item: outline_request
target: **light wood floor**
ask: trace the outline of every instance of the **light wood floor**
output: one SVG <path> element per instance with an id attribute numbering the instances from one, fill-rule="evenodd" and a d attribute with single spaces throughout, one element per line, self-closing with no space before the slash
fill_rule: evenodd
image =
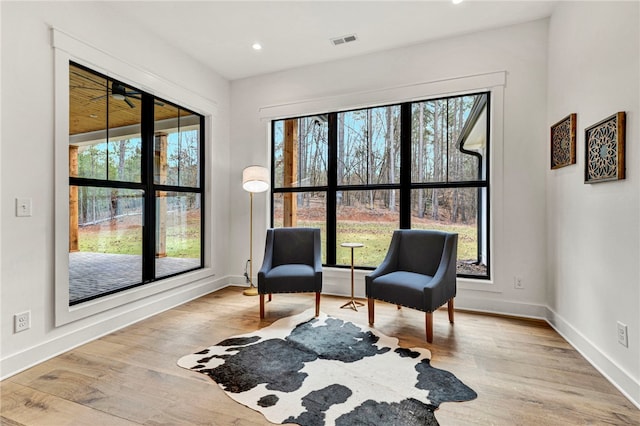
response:
<path id="1" fill-rule="evenodd" d="M 266 305 L 267 319 L 259 321 L 258 298 L 243 296 L 240 288 L 231 287 L 180 306 L 75 349 L 1 382 L 1 425 L 167 425 L 190 424 L 223 425 L 268 425 L 261 415 L 232 401 L 206 376 L 180 368 L 175 363 L 182 356 L 200 350 L 234 334 L 245 333 L 267 325 L 278 319 L 314 307 L 313 295 L 274 295 L 274 301 Z M 395 306 L 376 302 L 376 327 L 385 334 L 398 337 L 403 347 L 425 346 L 432 351 L 432 366 L 449 370 L 478 393 L 477 400 L 461 403 L 443 403 L 435 414 L 441 425 L 517 425 L 640 424 L 640 412 L 567 343 L 544 322 L 458 312 L 453 326 L 448 323 L 446 309 L 434 313 L 434 342 L 428 345 L 424 339 L 424 314 L 408 309 L 397 310 Z M 366 307 L 357 312 L 338 308 L 346 301 L 342 297 L 322 296 L 321 307 L 322 312 L 364 325 L 368 323 Z"/>

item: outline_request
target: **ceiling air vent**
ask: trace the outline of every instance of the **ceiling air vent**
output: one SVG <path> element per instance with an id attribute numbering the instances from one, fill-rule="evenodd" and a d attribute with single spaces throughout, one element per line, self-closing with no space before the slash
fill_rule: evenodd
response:
<path id="1" fill-rule="evenodd" d="M 357 36 L 354 34 L 349 34 L 351 35 L 347 35 L 340 37 L 330 39 L 332 43 L 332 44 L 336 46 L 355 41 L 357 40 Z"/>

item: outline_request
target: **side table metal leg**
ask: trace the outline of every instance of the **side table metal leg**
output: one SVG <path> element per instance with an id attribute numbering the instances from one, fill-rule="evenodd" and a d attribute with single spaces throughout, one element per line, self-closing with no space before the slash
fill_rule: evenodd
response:
<path id="1" fill-rule="evenodd" d="M 364 304 L 354 299 L 354 249 L 355 248 L 351 247 L 351 300 L 342 306 L 340 307 L 343 308 L 348 307 L 358 312 L 357 306 L 364 306 Z"/>

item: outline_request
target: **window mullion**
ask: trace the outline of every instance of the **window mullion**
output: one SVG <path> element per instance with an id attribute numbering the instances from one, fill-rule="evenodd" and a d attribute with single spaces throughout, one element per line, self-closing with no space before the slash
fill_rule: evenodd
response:
<path id="1" fill-rule="evenodd" d="M 445 167 L 445 171 L 444 182 L 449 183 L 449 174 L 450 152 L 449 153 L 450 146 L 450 139 L 449 141 L 450 134 L 449 130 L 450 126 L 449 119 L 449 113 L 450 115 L 449 106 L 450 100 L 448 97 L 446 100 L 445 131 L 446 146 Z"/>
<path id="2" fill-rule="evenodd" d="M 337 113 L 332 113 L 328 115 L 328 185 L 326 204 L 326 261 L 328 265 L 336 265 L 337 220 L 337 205 L 336 201 L 337 185 L 337 126 L 338 124 Z"/>
<path id="3" fill-rule="evenodd" d="M 400 176 L 401 189 L 400 190 L 400 229 L 411 229 L 411 161 L 412 107 L 412 103 L 405 103 L 401 105 L 400 118 L 401 167 Z"/>
<path id="4" fill-rule="evenodd" d="M 155 226 L 156 212 L 154 170 L 154 101 L 152 96 L 145 94 L 142 97 L 141 131 L 142 147 L 141 165 L 142 173 L 142 180 L 144 188 L 143 243 L 142 251 L 143 257 L 143 282 L 148 282 L 155 279 L 155 261 L 156 243 Z"/>
<path id="5" fill-rule="evenodd" d="M 269 199 L 270 211 L 270 221 L 269 223 L 271 228 L 275 228 L 274 219 L 274 197 L 276 182 L 276 175 L 275 171 L 276 167 L 276 160 L 275 156 L 276 146 L 275 135 L 276 131 L 275 126 L 276 121 L 272 119 L 270 132 L 271 136 L 271 163 L 270 173 L 271 191 L 269 191 L 270 201 Z"/>

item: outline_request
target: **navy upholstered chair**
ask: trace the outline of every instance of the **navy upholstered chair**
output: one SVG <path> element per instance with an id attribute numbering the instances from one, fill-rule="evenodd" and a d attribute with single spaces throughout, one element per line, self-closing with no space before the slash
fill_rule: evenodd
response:
<path id="1" fill-rule="evenodd" d="M 322 289 L 322 271 L 320 229 L 314 228 L 276 228 L 267 230 L 264 261 L 258 275 L 258 291 L 260 299 L 260 319 L 264 318 L 264 296 L 268 293 L 270 301 L 272 293 L 311 292 L 316 293 L 315 316 L 319 315 L 320 294 Z"/>
<path id="2" fill-rule="evenodd" d="M 433 323 L 432 312 L 448 302 L 449 322 L 454 323 L 453 300 L 456 295 L 457 234 L 430 230 L 396 230 L 393 234 L 389 249 L 383 262 L 372 273 L 365 277 L 368 302 L 369 324 L 373 326 L 375 302 L 376 299 L 411 308 L 425 312 L 426 333 L 427 341 L 431 343 L 433 339 Z"/>

